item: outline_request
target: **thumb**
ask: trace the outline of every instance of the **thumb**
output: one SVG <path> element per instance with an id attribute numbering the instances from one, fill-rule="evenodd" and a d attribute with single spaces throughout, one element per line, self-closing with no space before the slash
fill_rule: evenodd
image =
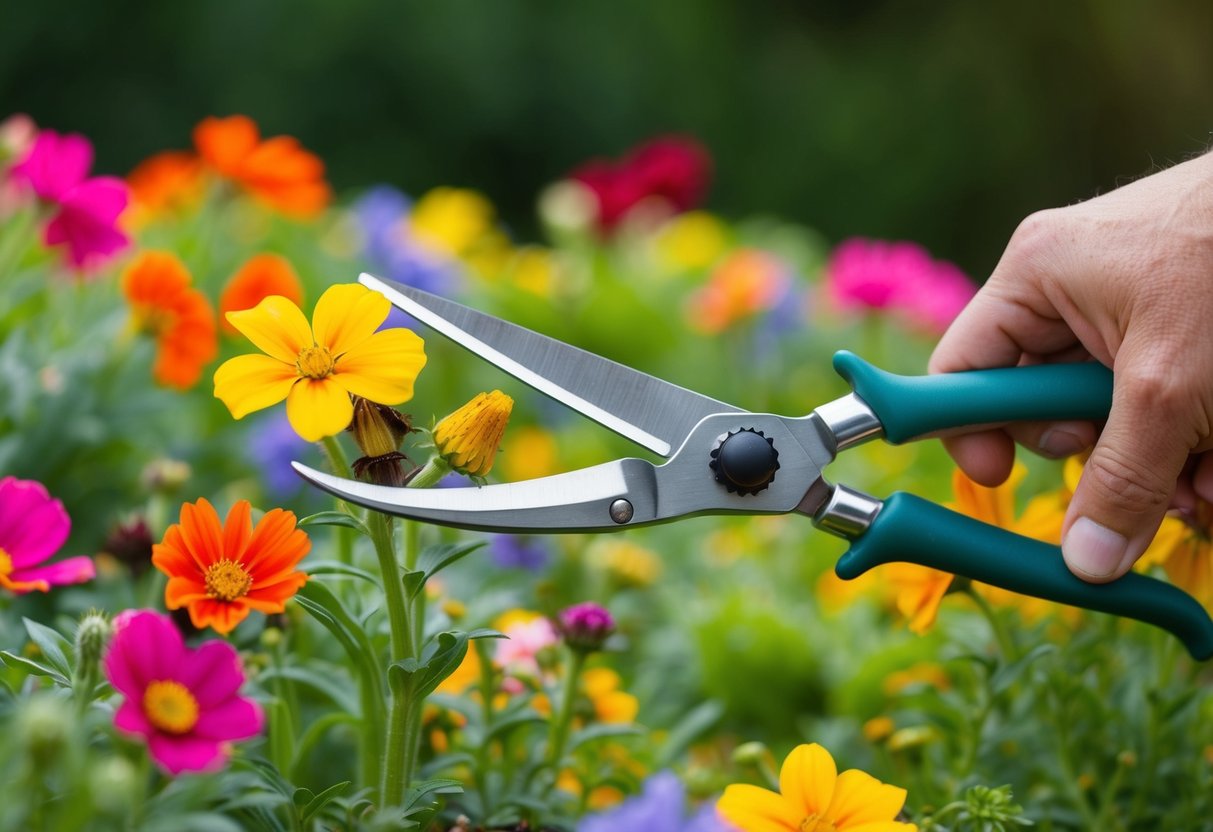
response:
<path id="1" fill-rule="evenodd" d="M 1143 553 L 1155 535 L 1177 486 L 1177 482 L 1190 451 L 1189 432 L 1182 423 L 1184 412 L 1183 397 L 1167 379 L 1169 372 L 1155 364 L 1155 371 L 1147 374 L 1129 370 L 1117 374 L 1110 417 L 1086 465 L 1067 512 L 1061 552 L 1070 571 L 1085 580 L 1102 584 L 1126 573 Z"/>

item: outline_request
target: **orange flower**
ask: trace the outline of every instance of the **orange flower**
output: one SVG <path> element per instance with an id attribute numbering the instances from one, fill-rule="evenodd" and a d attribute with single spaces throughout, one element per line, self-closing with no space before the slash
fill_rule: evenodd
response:
<path id="1" fill-rule="evenodd" d="M 228 312 L 241 311 L 253 308 L 265 298 L 274 295 L 283 296 L 298 306 L 302 304 L 303 288 L 299 278 L 288 260 L 278 254 L 262 253 L 254 256 L 244 263 L 225 286 L 219 300 L 221 327 L 226 334 L 235 335 L 239 332 L 226 318 Z"/>
<path id="2" fill-rule="evenodd" d="M 218 350 L 213 310 L 205 295 L 191 287 L 192 278 L 183 263 L 172 254 L 160 251 L 144 251 L 128 266 L 122 277 L 123 292 L 131 308 L 133 324 L 136 330 L 150 334 L 157 341 L 157 358 L 152 372 L 157 382 L 180 389 L 188 389 L 199 380 L 203 368 L 216 356 Z"/>
<path id="3" fill-rule="evenodd" d="M 126 178 L 131 192 L 133 205 L 139 218 L 144 218 L 161 212 L 183 207 L 197 199 L 201 192 L 201 167 L 197 158 L 191 153 L 180 151 L 170 151 L 157 154 L 140 163 Z"/>
<path id="4" fill-rule="evenodd" d="M 256 123 L 246 116 L 237 115 L 226 118 L 207 118 L 196 126 L 193 136 L 195 145 L 203 162 L 219 175 L 236 182 L 258 198 L 285 214 L 302 217 L 313 216 L 325 208 L 331 196 L 331 191 L 324 179 L 324 166 L 318 157 L 306 150 L 291 136 L 278 136 L 262 141 Z"/>
<path id="5" fill-rule="evenodd" d="M 309 578 L 294 568 L 310 549 L 310 538 L 297 527 L 294 513 L 281 509 L 272 509 L 253 527 L 248 500 L 235 503 L 223 524 L 210 502 L 201 498 L 195 504 L 183 503 L 179 523 L 169 527 L 162 542 L 153 547 L 152 563 L 169 578 L 165 591 L 165 604 L 170 611 L 186 607 L 195 628 L 213 627 L 219 634 L 227 634 L 253 610 L 269 613 L 281 613 L 286 603 Z"/>

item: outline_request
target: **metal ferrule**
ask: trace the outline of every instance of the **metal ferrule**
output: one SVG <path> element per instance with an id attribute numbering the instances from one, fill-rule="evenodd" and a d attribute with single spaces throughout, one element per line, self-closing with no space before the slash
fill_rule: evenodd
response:
<path id="1" fill-rule="evenodd" d="M 882 501 L 842 485 L 835 485 L 829 499 L 814 517 L 813 522 L 817 528 L 843 538 L 854 539 L 862 535 L 869 527 L 883 506 Z"/>
<path id="2" fill-rule="evenodd" d="M 883 425 L 867 403 L 852 392 L 845 396 L 818 407 L 814 412 L 827 426 L 835 438 L 837 452 L 878 437 L 883 433 Z"/>

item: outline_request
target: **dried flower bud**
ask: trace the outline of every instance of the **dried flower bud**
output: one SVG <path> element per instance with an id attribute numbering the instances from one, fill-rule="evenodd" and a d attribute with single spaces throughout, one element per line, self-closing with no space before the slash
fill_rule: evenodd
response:
<path id="1" fill-rule="evenodd" d="M 482 477 L 488 474 L 492 467 L 513 406 L 513 399 L 497 389 L 489 393 L 480 393 L 466 404 L 437 423 L 433 431 L 433 439 L 440 455 L 453 470 L 474 477 Z"/>
<path id="2" fill-rule="evenodd" d="M 589 653 L 601 650 L 606 640 L 615 631 L 615 622 L 610 613 L 603 607 L 593 602 L 585 602 L 565 609 L 559 615 L 556 626 L 565 643 L 572 649 L 579 652 Z"/>
<path id="3" fill-rule="evenodd" d="M 141 516 L 135 516 L 121 522 L 111 530 L 103 546 L 103 551 L 127 566 L 133 576 L 138 577 L 150 570 L 154 543 L 151 532 L 145 519 Z"/>
<path id="4" fill-rule="evenodd" d="M 407 457 L 398 450 L 403 439 L 412 429 L 409 418 L 395 409 L 355 396 L 354 405 L 354 415 L 349 429 L 364 455 L 352 464 L 355 475 L 377 484 L 399 487 L 405 484 L 408 478 L 402 463 L 408 462 Z"/>

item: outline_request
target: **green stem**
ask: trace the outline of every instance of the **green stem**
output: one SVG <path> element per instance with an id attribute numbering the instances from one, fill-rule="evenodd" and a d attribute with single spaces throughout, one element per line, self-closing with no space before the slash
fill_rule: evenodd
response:
<path id="1" fill-rule="evenodd" d="M 1019 658 L 1019 649 L 1011 633 L 1007 628 L 1004 622 L 986 600 L 970 583 L 962 590 L 974 601 L 989 623 L 994 636 L 999 645 L 1005 662 L 1010 663 Z"/>
<path id="2" fill-rule="evenodd" d="M 484 640 L 477 640 L 472 643 L 472 647 L 478 654 L 480 671 L 479 678 L 479 690 L 481 698 L 482 716 L 482 736 L 486 737 L 476 750 L 477 763 L 473 774 L 480 797 L 483 814 L 486 818 L 492 816 L 494 802 L 488 788 L 489 784 L 488 770 L 490 765 L 490 742 L 487 737 L 493 722 L 493 698 L 495 691 L 492 657 Z"/>
<path id="3" fill-rule="evenodd" d="M 0 243 L 0 278 L 9 278 L 9 272 L 17 267 L 32 242 L 36 240 L 36 235 L 31 233 L 39 214 L 38 210 L 26 207 L 14 216 Z"/>
<path id="4" fill-rule="evenodd" d="M 372 511 L 368 518 L 369 529 L 379 563 L 389 624 L 390 642 L 390 663 L 394 664 L 416 655 L 408 600 L 405 596 L 402 577 L 395 553 L 391 516 Z M 411 703 L 404 685 L 392 685 L 381 793 L 383 805 L 393 806 L 400 805 L 416 753 L 408 747 L 409 735 L 416 733 L 409 730 Z"/>
<path id="5" fill-rule="evenodd" d="M 344 477 L 349 476 L 351 469 L 348 459 L 336 436 L 325 436 L 322 441 L 322 447 L 328 460 L 331 469 L 334 475 Z M 341 527 L 335 528 L 338 561 L 345 564 L 352 564 L 353 556 L 354 530 Z M 336 510 L 350 512 L 350 507 L 344 501 L 336 499 Z"/>
<path id="6" fill-rule="evenodd" d="M 563 758 L 573 715 L 579 679 L 586 659 L 586 653 L 570 650 L 571 657 L 567 673 L 564 680 L 559 705 L 555 720 L 551 723 L 546 760 L 547 765 L 552 769 L 552 784 L 556 780 L 560 763 Z"/>
<path id="7" fill-rule="evenodd" d="M 407 483 L 407 487 L 414 488 L 423 488 L 435 485 L 447 474 L 452 470 L 449 464 L 440 456 L 435 453 L 425 464 Z"/>

